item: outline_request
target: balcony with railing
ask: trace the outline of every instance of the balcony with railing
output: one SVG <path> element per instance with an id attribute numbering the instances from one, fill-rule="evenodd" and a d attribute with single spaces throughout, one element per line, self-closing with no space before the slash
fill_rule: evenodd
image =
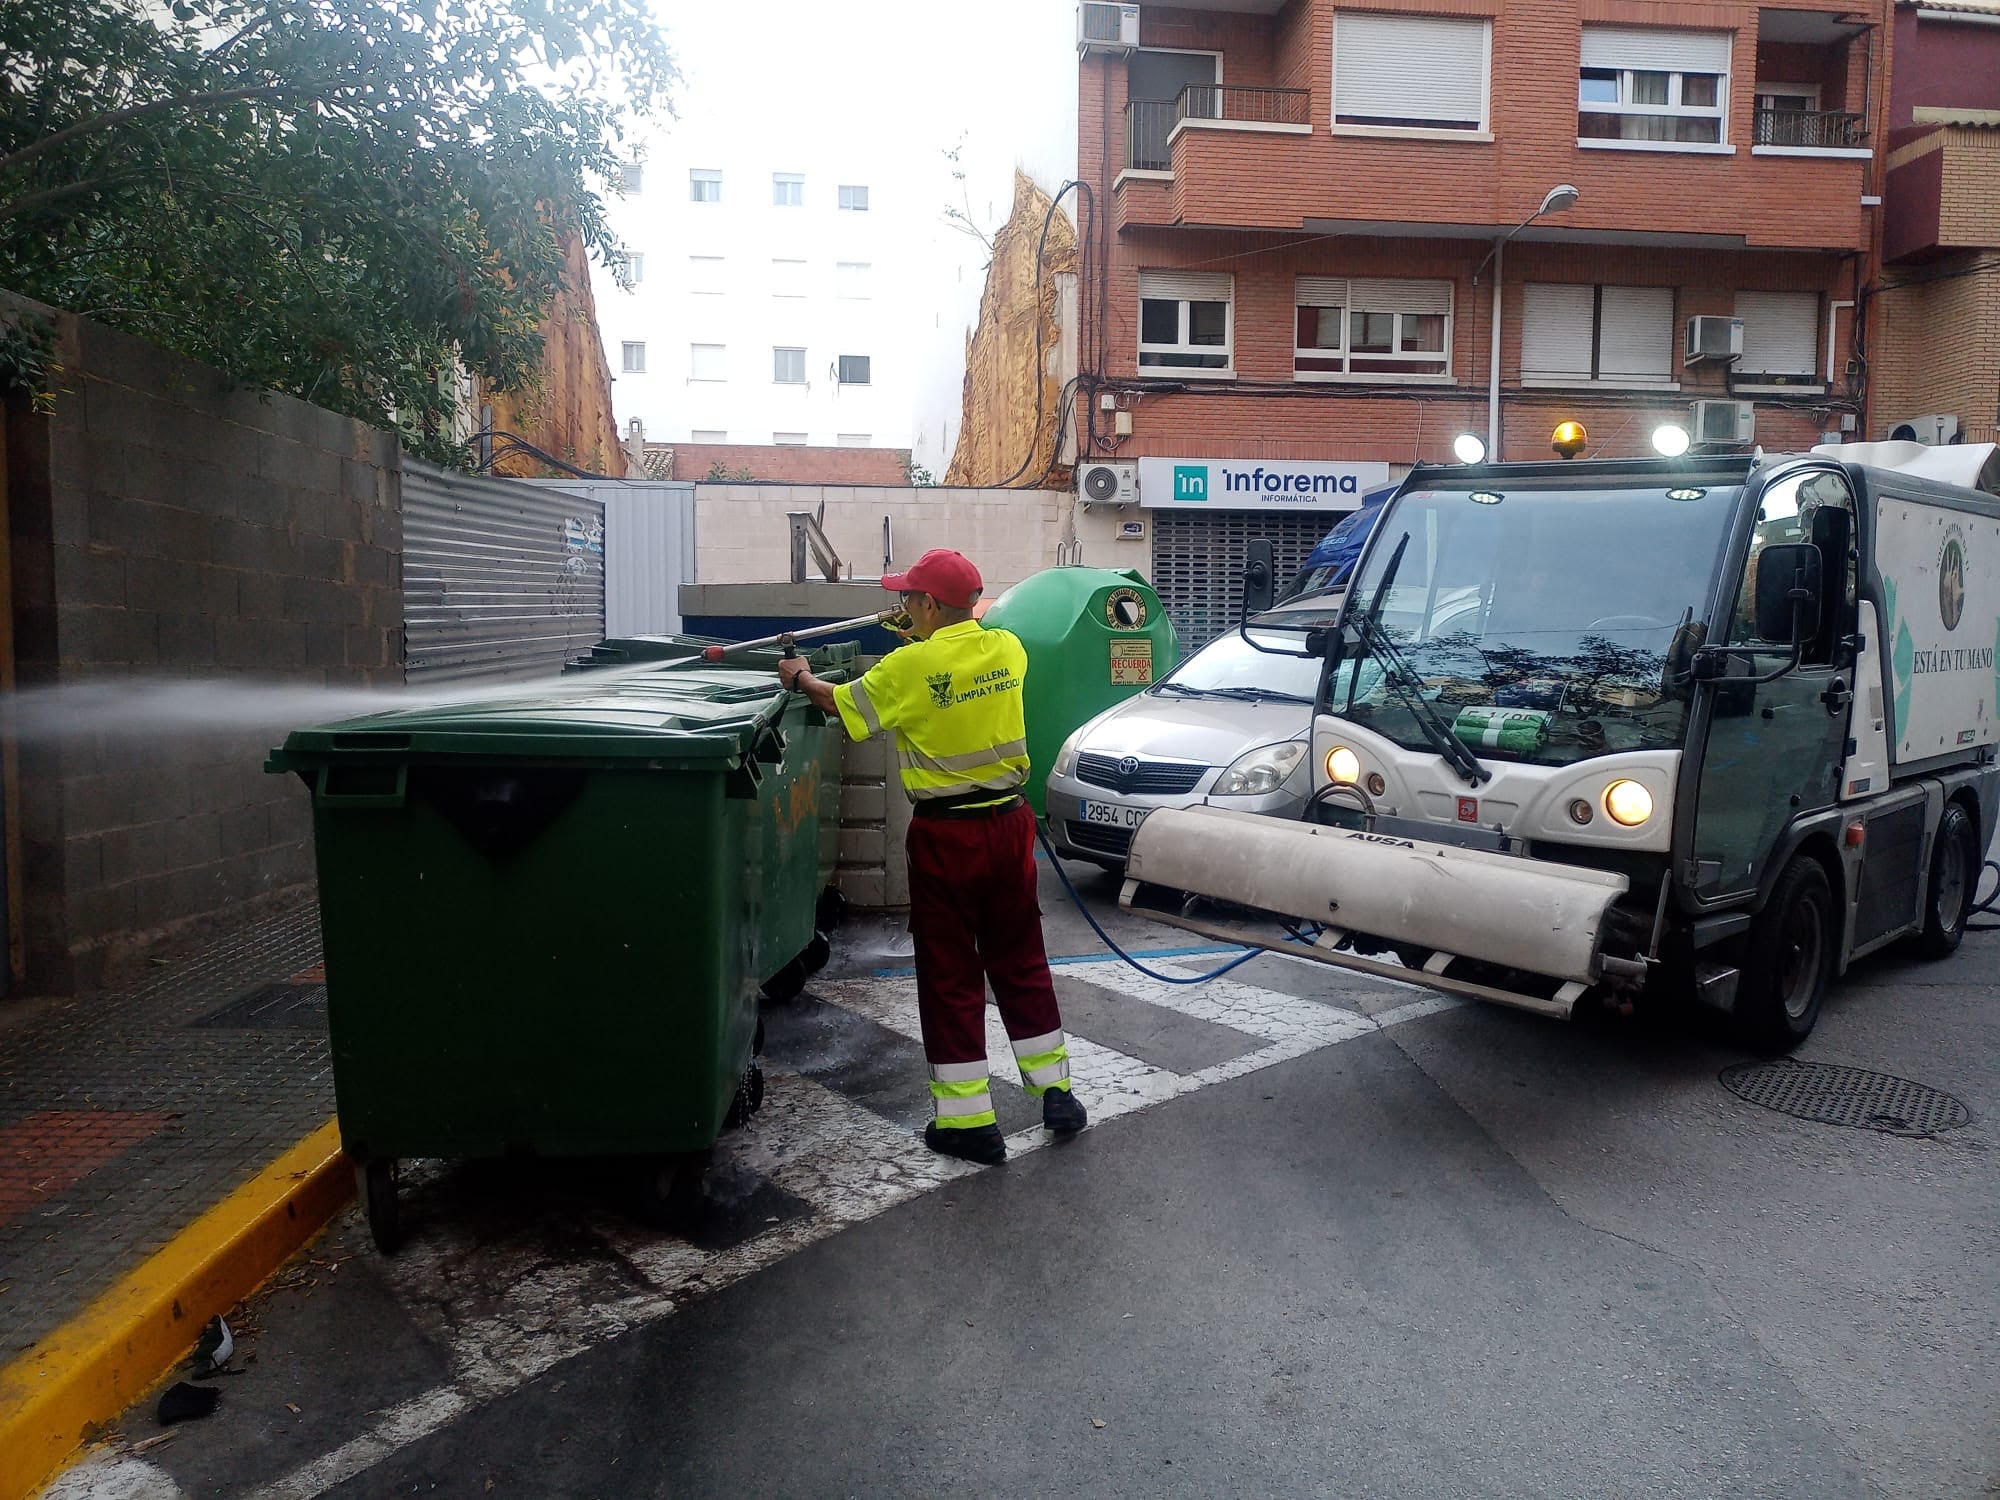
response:
<path id="1" fill-rule="evenodd" d="M 1755 110 L 1753 144 L 1757 146 L 1803 149 L 1866 149 L 1869 137 L 1865 117 L 1860 112 L 1761 107 Z"/>
<path id="2" fill-rule="evenodd" d="M 1310 92 L 1305 89 L 1202 84 L 1190 84 L 1173 100 L 1132 100 L 1125 106 L 1125 168 L 1127 172 L 1172 173 L 1174 141 L 1185 129 L 1256 131 L 1305 134 L 1310 132 Z"/>

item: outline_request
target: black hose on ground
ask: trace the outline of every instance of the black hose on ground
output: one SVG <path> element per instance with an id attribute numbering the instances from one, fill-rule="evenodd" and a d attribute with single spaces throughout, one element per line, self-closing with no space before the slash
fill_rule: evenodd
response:
<path id="1" fill-rule="evenodd" d="M 1977 882 L 1975 881 L 1975 902 L 1969 910 L 1965 930 L 1969 932 L 2000 931 L 2000 922 L 1975 923 L 1969 919 L 1977 915 L 1990 915 L 2000 911 L 2000 862 L 1989 860 L 1982 865 L 1979 875 L 1983 877 L 1990 870 L 1996 877 L 1993 892 L 1982 901 L 1977 900 Z"/>

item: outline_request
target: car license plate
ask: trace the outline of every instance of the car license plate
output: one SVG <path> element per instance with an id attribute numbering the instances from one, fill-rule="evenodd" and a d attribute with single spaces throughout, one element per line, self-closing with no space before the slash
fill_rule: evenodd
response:
<path id="1" fill-rule="evenodd" d="M 1085 801 L 1082 805 L 1082 822 L 1131 829 L 1136 829 L 1143 820 L 1148 809 L 1101 802 Z"/>

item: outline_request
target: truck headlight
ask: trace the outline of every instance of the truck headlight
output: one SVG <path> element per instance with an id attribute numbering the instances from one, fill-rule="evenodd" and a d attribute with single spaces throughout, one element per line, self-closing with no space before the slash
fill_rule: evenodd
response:
<path id="1" fill-rule="evenodd" d="M 1071 734 L 1062 744 L 1054 760 L 1052 774 L 1067 777 L 1072 772 L 1082 732 L 1080 728 Z"/>
<path id="2" fill-rule="evenodd" d="M 1361 778 L 1362 768 L 1358 755 L 1348 747 L 1336 746 L 1329 751 L 1325 760 L 1325 770 L 1329 780 L 1342 785 L 1353 785 Z"/>
<path id="3" fill-rule="evenodd" d="M 1297 741 L 1257 748 L 1237 758 L 1219 777 L 1212 791 L 1216 796 L 1245 796 L 1264 795 L 1277 791 L 1304 758 L 1305 746 Z"/>
<path id="4" fill-rule="evenodd" d="M 1654 809 L 1654 800 L 1650 792 L 1641 784 L 1632 780 L 1617 780 L 1605 788 L 1603 799 L 1606 812 L 1614 821 L 1625 827 L 1637 827 L 1650 819 Z"/>

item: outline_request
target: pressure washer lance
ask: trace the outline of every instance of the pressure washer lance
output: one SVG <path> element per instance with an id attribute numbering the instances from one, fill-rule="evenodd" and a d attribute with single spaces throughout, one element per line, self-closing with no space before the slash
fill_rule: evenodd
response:
<path id="1" fill-rule="evenodd" d="M 906 629 L 909 623 L 903 611 L 899 607 L 851 619 L 740 642 L 710 645 L 703 649 L 702 658 L 708 662 L 721 662 L 726 656 L 750 650 L 777 647 L 783 648 L 786 655 L 790 655 L 795 642 L 834 635 L 878 624 L 893 629 Z"/>

